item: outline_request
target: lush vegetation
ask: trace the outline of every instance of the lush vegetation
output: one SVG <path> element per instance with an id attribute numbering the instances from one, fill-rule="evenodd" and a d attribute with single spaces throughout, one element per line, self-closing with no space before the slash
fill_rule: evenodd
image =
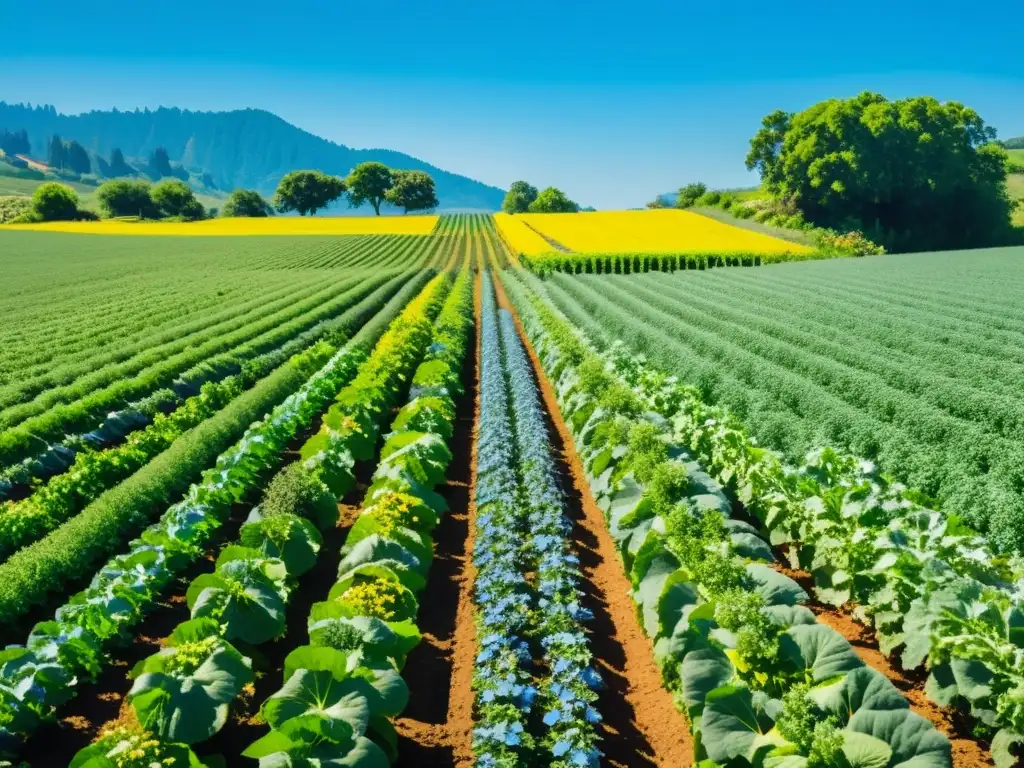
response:
<path id="1" fill-rule="evenodd" d="M 530 336 L 555 387 L 586 469 L 591 491 L 603 510 L 632 582 L 640 623 L 652 642 L 667 685 L 678 694 L 697 738 L 697 757 L 721 765 L 757 765 L 785 755 L 809 765 L 845 765 L 856 753 L 884 765 L 907 761 L 939 765 L 950 764 L 950 742 L 910 709 L 900 692 L 878 672 L 865 665 L 842 636 L 817 621 L 803 604 L 808 597 L 796 583 L 767 565 L 774 559 L 768 546 L 747 523 L 730 519 L 731 508 L 720 484 L 706 474 L 660 415 L 680 407 L 674 384 L 619 348 L 601 357 L 577 328 L 514 278 L 508 281 Z M 703 428 L 714 435 L 712 421 Z"/>
<path id="2" fill-rule="evenodd" d="M 200 223 L 92 223 L 193 236 L 133 237 L 0 230 L 6 280 L 0 334 L 0 621 L 0 759 L 93 766 L 325 764 L 385 768 L 442 754 L 488 766 L 570 768 L 646 760 L 706 767 L 947 768 L 964 761 L 1016 766 L 1024 746 L 1020 633 L 1024 576 L 1024 471 L 1019 253 L 1014 250 L 817 261 L 824 253 L 684 211 L 344 218 L 268 217 L 265 198 L 254 192 L 234 196 L 230 216 Z M 360 203 L 431 203 L 417 179 L 378 165 L 342 178 L 307 179 L 288 191 L 298 206 L 343 188 Z M 183 218 L 182 180 L 173 177 L 145 190 L 153 208 Z M 206 237 L 194 235 L 282 231 L 289 222 L 333 237 Z M 772 260 L 799 261 L 766 269 L 719 269 Z M 740 252 L 728 244 L 753 238 L 772 247 Z M 713 192 L 695 188 L 686 193 L 711 207 Z"/>
<path id="3" fill-rule="evenodd" d="M 986 246 L 1004 244 L 1010 235 L 1011 202 L 1006 191 L 1006 154 L 995 142 L 995 133 L 976 112 L 958 103 L 923 97 L 889 101 L 879 94 L 865 92 L 852 99 L 824 101 L 796 114 L 777 111 L 765 117 L 761 128 L 753 138 L 745 165 L 760 172 L 765 189 L 777 198 L 790 202 L 813 224 L 842 231 L 857 230 L 891 250 L 924 250 Z"/>

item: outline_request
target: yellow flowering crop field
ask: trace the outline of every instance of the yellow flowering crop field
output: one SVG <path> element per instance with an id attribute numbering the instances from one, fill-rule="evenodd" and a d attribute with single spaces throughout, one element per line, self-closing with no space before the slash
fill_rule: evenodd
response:
<path id="1" fill-rule="evenodd" d="M 192 236 L 297 235 L 387 235 L 394 234 L 427 235 L 433 231 L 439 219 L 436 215 L 417 216 L 380 216 L 221 218 L 192 222 L 139 221 L 110 219 L 101 221 L 55 222 L 28 224 L 4 225 L 2 229 L 113 235 Z"/>
<path id="2" fill-rule="evenodd" d="M 539 234 L 525 224 L 523 215 L 511 215 L 504 213 L 495 213 L 494 219 L 501 234 L 513 254 L 537 255 L 553 250 L 551 245 Z"/>
<path id="3" fill-rule="evenodd" d="M 720 222 L 685 210 L 662 209 L 649 211 L 618 211 L 569 214 L 521 214 L 509 218 L 520 219 L 523 229 L 529 230 L 527 224 L 572 251 L 582 253 L 736 253 L 759 254 L 811 252 L 809 247 Z M 520 251 L 532 256 L 554 249 L 538 236 L 539 243 L 523 243 L 533 249 Z M 519 248 L 514 240 L 512 246 Z"/>

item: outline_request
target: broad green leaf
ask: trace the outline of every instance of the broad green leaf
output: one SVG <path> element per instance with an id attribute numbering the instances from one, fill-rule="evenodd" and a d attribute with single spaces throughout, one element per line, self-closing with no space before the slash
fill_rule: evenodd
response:
<path id="1" fill-rule="evenodd" d="M 253 680 L 249 662 L 228 643 L 220 642 L 194 672 L 184 676 L 171 672 L 175 658 L 187 646 L 163 649 L 153 660 L 169 671 L 148 671 L 137 679 L 128 695 L 129 700 L 143 726 L 167 741 L 191 744 L 205 740 L 221 729 L 226 720 L 228 707 L 244 686 Z"/>
<path id="2" fill-rule="evenodd" d="M 272 728 L 279 728 L 286 720 L 303 715 L 318 714 L 347 722 L 356 734 L 364 733 L 372 713 L 371 702 L 376 694 L 366 680 L 352 677 L 340 680 L 330 671 L 313 671 L 300 669 L 289 677 L 282 688 L 265 701 L 261 709 L 264 718 Z"/>
<path id="3" fill-rule="evenodd" d="M 810 689 L 809 696 L 824 712 L 836 715 L 841 723 L 846 723 L 854 713 L 863 708 L 881 711 L 906 709 L 910 706 L 907 700 L 882 674 L 871 668 L 865 666 L 850 671 L 837 680 L 830 681 Z"/>
<path id="4" fill-rule="evenodd" d="M 724 652 L 716 647 L 708 647 L 687 653 L 680 668 L 683 697 L 691 717 L 700 714 L 704 707 L 707 696 L 711 691 L 726 685 L 734 677 L 735 671 L 733 665 Z"/>
<path id="5" fill-rule="evenodd" d="M 848 729 L 873 736 L 888 744 L 892 752 L 890 766 L 908 768 L 947 768 L 951 763 L 951 747 L 949 741 L 928 722 L 908 709 L 880 710 L 862 708 L 855 712 L 848 725 Z"/>
<path id="6" fill-rule="evenodd" d="M 794 626 L 780 636 L 780 660 L 795 673 L 803 672 L 815 683 L 820 683 L 864 666 L 848 642 L 839 634 L 824 624 Z"/>
<path id="7" fill-rule="evenodd" d="M 887 768 L 892 755 L 892 751 L 886 742 L 873 736 L 855 731 L 844 729 L 842 751 L 848 765 L 843 768 Z"/>
<path id="8" fill-rule="evenodd" d="M 746 563 L 745 569 L 750 578 L 755 582 L 754 591 L 761 595 L 768 605 L 793 605 L 806 602 L 808 598 L 807 594 L 795 581 L 765 564 L 754 562 Z"/>
<path id="9" fill-rule="evenodd" d="M 748 757 L 752 752 L 759 737 L 766 735 L 772 727 L 772 721 L 766 714 L 755 707 L 750 689 L 742 686 L 725 686 L 712 690 L 707 694 L 701 720 L 702 741 L 710 759 L 720 763 L 726 763 L 731 760 Z"/>

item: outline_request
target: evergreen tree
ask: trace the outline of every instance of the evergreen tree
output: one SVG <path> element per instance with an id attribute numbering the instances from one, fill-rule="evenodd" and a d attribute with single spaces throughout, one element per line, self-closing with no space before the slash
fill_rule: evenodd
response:
<path id="1" fill-rule="evenodd" d="M 54 135 L 51 140 L 49 145 L 48 162 L 51 167 L 58 169 L 64 169 L 67 165 L 67 151 L 65 145 L 59 135 Z"/>

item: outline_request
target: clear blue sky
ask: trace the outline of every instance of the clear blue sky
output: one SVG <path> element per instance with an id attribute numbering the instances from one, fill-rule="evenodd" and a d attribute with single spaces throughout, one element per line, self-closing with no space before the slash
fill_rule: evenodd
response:
<path id="1" fill-rule="evenodd" d="M 521 177 L 539 186 L 557 185 L 581 203 L 604 207 L 631 207 L 699 178 L 716 187 L 757 183 L 742 167 L 747 144 L 763 115 L 776 108 L 798 110 L 824 98 L 873 89 L 892 97 L 922 94 L 959 100 L 977 109 L 1005 137 L 1024 134 L 1024 50 L 1021 0 L 996 0 L 983 4 L 893 0 L 688 3 L 677 0 L 495 3 L 441 0 L 430 2 L 223 2 L 219 0 L 81 3 L 60 1 L 44 4 L 12 3 L 5 7 L 0 63 L 0 100 L 54 104 L 60 111 L 167 106 L 200 109 L 265 108 L 310 131 L 352 147 L 391 147 L 501 187 Z"/>

